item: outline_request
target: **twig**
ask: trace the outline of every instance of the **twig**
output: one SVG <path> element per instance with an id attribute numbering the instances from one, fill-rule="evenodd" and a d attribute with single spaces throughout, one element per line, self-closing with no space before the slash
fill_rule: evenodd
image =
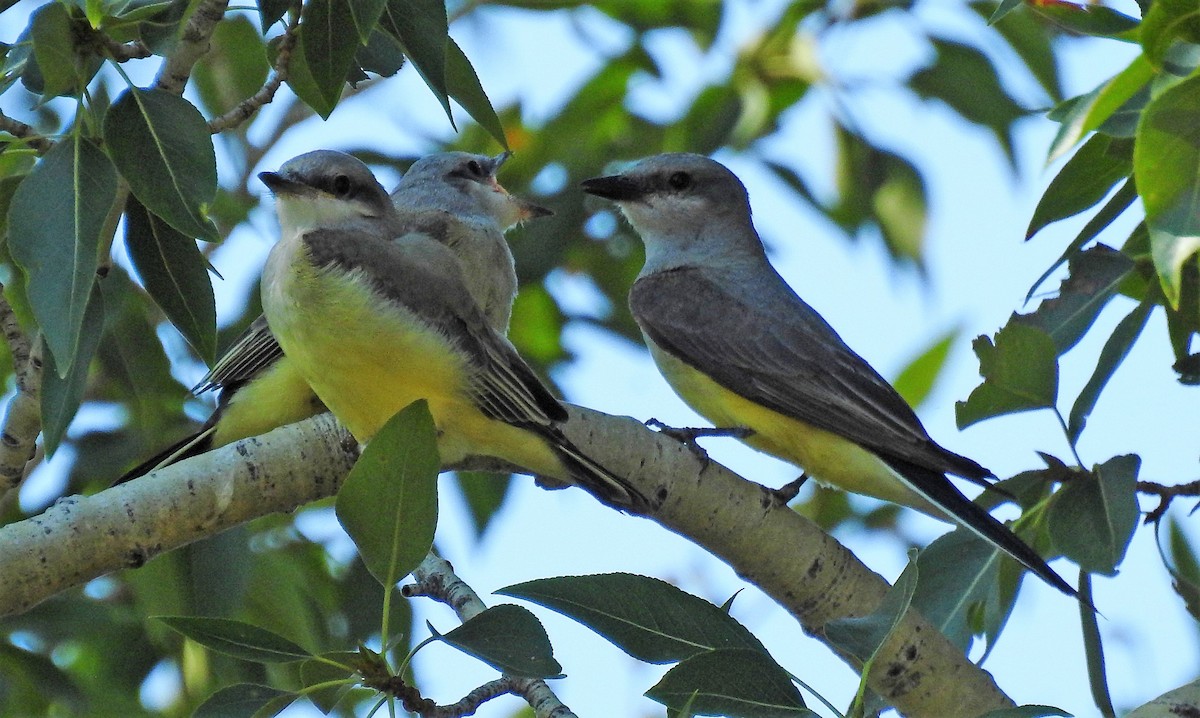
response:
<path id="1" fill-rule="evenodd" d="M 1146 514 L 1145 523 L 1153 523 L 1158 521 L 1165 513 L 1174 498 L 1180 496 L 1189 496 L 1196 497 L 1200 496 L 1200 479 L 1187 483 L 1169 486 L 1147 481 L 1137 481 L 1136 490 L 1141 493 L 1153 495 L 1159 497 L 1159 505 L 1154 509 Z"/>
<path id="2" fill-rule="evenodd" d="M 9 403 L 0 432 L 0 489 L 4 492 L 16 487 L 24 476 L 26 467 L 35 454 L 37 437 L 41 429 L 40 394 L 42 363 L 39 344 L 35 348 L 21 327 L 11 306 L 3 294 L 3 286 L 0 284 L 0 327 L 12 355 L 17 391 Z"/>
<path id="3" fill-rule="evenodd" d="M 20 139 L 35 150 L 39 155 L 46 154 L 53 146 L 54 142 L 40 135 L 29 125 L 8 116 L 0 112 L 0 129 Z"/>
<path id="4" fill-rule="evenodd" d="M 97 37 L 103 42 L 103 46 L 111 59 L 117 62 L 125 62 L 136 59 L 143 59 L 153 56 L 152 52 L 141 40 L 136 40 L 126 43 L 116 41 L 102 33 L 97 33 Z"/>
<path id="5" fill-rule="evenodd" d="M 183 31 L 178 47 L 169 55 L 160 71 L 155 84 L 157 88 L 181 95 L 187 83 L 195 63 L 209 51 L 211 36 L 217 24 L 223 19 L 229 0 L 203 0 L 196 9 Z"/>
<path id="6" fill-rule="evenodd" d="M 471 587 L 455 574 L 449 562 L 430 552 L 413 573 L 417 583 L 402 587 L 402 594 L 406 596 L 426 596 L 444 603 L 453 609 L 461 620 L 465 621 L 483 612 L 487 607 Z M 556 697 L 543 680 L 508 676 L 503 679 L 508 685 L 506 692 L 516 693 L 524 698 L 534 710 L 537 718 L 572 718 L 576 715 Z M 420 713 L 433 718 L 443 716 L 470 715 L 467 713 Z M 477 692 L 489 687 L 485 684 L 458 703 L 465 701 Z"/>
<path id="7" fill-rule="evenodd" d="M 257 93 L 240 103 L 228 112 L 210 121 L 208 125 L 210 132 L 214 134 L 237 127 L 251 117 L 258 109 L 271 102 L 280 86 L 288 77 L 290 57 L 296 43 L 298 23 L 298 16 L 288 25 L 284 36 L 279 45 L 274 67 L 274 73 Z"/>

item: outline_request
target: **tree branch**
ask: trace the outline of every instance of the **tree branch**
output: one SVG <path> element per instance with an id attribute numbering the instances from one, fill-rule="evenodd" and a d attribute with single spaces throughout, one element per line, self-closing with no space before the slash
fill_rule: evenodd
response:
<path id="1" fill-rule="evenodd" d="M 18 486 L 25 474 L 26 467 L 36 453 L 36 439 L 41 430 L 40 395 L 42 364 L 39 345 L 34 347 L 20 325 L 0 286 L 0 328 L 11 352 L 16 380 L 16 392 L 10 401 L 0 431 L 0 494 Z"/>
<path id="2" fill-rule="evenodd" d="M 155 87 L 176 94 L 182 94 L 196 62 L 210 50 L 210 39 L 216 25 L 223 19 L 229 0 L 203 0 L 197 7 L 185 27 L 178 46 L 166 59 L 156 80 Z"/>
<path id="3" fill-rule="evenodd" d="M 284 36 L 279 45 L 274 66 L 274 73 L 259 91 L 236 106 L 228 112 L 208 122 L 209 131 L 214 134 L 234 128 L 245 122 L 259 109 L 272 101 L 278 89 L 288 76 L 288 65 L 297 38 L 298 16 L 287 27 Z"/>
<path id="4" fill-rule="evenodd" d="M 453 568 L 448 561 L 430 553 L 413 572 L 416 583 L 404 586 L 401 593 L 407 597 L 424 596 L 440 601 L 451 607 L 463 622 L 483 612 L 487 607 L 473 589 L 454 573 Z M 512 693 L 522 696 L 534 710 L 537 718 L 575 718 L 575 714 L 561 702 L 543 680 L 510 676 L 506 674 L 500 681 L 494 681 L 473 691 L 454 705 L 443 708 L 460 710 L 456 713 L 450 712 L 444 715 L 470 715 L 478 705 L 489 699 L 505 693 Z M 462 710 L 471 706 L 471 711 Z"/>
<path id="5" fill-rule="evenodd" d="M 1159 506 L 1147 513 L 1144 520 L 1147 524 L 1156 522 L 1163 516 L 1174 498 L 1181 496 L 1188 496 L 1195 497 L 1200 496 L 1200 479 L 1186 483 L 1170 486 L 1148 481 L 1138 481 L 1136 485 L 1137 492 L 1156 496 L 1159 500 Z"/>
<path id="6" fill-rule="evenodd" d="M 63 499 L 41 516 L 0 528 L 0 614 L 20 613 L 57 592 L 119 568 L 136 567 L 155 554 L 213 534 L 254 517 L 284 511 L 335 493 L 357 453 L 328 415 L 309 420 L 202 455 L 90 497 Z M 798 620 L 807 633 L 825 642 L 823 627 L 834 619 L 868 615 L 879 605 L 890 586 L 820 528 L 776 500 L 769 489 L 741 478 L 716 462 L 704 462 L 683 445 L 651 431 L 635 420 L 573 407 L 564 431 L 574 444 L 652 499 L 646 517 L 685 537 L 727 562 L 741 577 L 759 587 Z M 923 617 L 911 609 L 879 650 L 867 684 L 903 714 L 911 716 L 973 716 L 1013 705 L 987 672 L 974 665 Z"/>
<path id="7" fill-rule="evenodd" d="M 40 135 L 31 126 L 0 112 L 0 131 L 6 132 L 18 138 L 34 149 L 38 155 L 42 155 L 49 151 L 54 145 L 53 141 Z"/>

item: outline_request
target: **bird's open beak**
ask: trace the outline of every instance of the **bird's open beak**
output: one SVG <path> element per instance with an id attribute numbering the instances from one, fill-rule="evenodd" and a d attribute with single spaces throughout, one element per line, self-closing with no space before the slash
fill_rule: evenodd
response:
<path id="1" fill-rule="evenodd" d="M 644 194 L 639 184 L 623 175 L 614 175 L 584 180 L 581 184 L 582 189 L 587 193 L 618 202 L 639 200 Z"/>

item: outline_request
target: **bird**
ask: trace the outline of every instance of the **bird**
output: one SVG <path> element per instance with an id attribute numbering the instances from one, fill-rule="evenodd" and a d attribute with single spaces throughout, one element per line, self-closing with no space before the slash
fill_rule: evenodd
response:
<path id="1" fill-rule="evenodd" d="M 459 259 L 471 294 L 481 306 L 490 325 L 507 335 L 517 284 L 514 259 L 503 233 L 525 221 L 553 214 L 551 210 L 507 192 L 495 179 L 498 171 L 512 153 L 506 152 L 493 156 L 455 151 L 429 154 L 414 162 L 390 196 L 395 211 L 386 220 L 398 237 L 409 231 L 422 231 L 448 246 Z M 123 474 L 115 483 L 122 483 L 188 457 L 322 413 L 327 409 L 282 352 L 263 315 L 258 316 L 192 390 L 196 395 L 219 389 L 218 406 L 201 428 Z M 314 157 L 350 175 L 362 176 L 370 170 L 353 156 L 332 150 L 321 150 Z"/>
<path id="2" fill-rule="evenodd" d="M 820 483 L 915 508 L 936 518 L 956 522 L 1010 556 L 1055 588 L 1071 596 L 1079 595 L 1036 552 L 997 519 L 962 493 L 947 473 L 990 488 L 994 474 L 976 462 L 940 446 L 929 435 L 912 409 L 887 381 L 847 345 L 828 322 L 792 290 L 770 263 L 752 220 L 748 192 L 733 171 L 711 158 L 691 153 L 667 153 L 644 158 L 618 174 L 584 180 L 583 191 L 613 201 L 644 242 L 646 259 L 629 292 L 629 306 L 659 371 L 683 401 L 716 426 L 747 430 L 742 442 L 795 465 Z"/>
<path id="3" fill-rule="evenodd" d="M 269 326 L 283 351 L 324 404 L 360 443 L 367 443 L 391 416 L 414 401 L 425 399 L 438 430 L 438 451 L 443 464 L 455 464 L 469 456 L 495 457 L 539 475 L 575 483 L 609 504 L 627 508 L 646 501 L 632 486 L 577 449 L 560 430 L 569 415 L 503 335 L 492 326 L 466 284 L 461 262 L 449 246 L 418 230 L 395 237 L 388 217 L 392 206 L 385 191 L 365 167 L 353 172 L 310 153 L 288 161 L 277 171 L 258 175 L 274 196 L 281 236 L 268 255 L 261 285 L 262 306 Z"/>

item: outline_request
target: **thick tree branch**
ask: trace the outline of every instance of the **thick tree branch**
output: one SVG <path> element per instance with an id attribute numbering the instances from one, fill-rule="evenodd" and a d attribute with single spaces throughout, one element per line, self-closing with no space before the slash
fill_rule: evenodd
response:
<path id="1" fill-rule="evenodd" d="M 40 395 L 42 364 L 39 347 L 34 347 L 20 325 L 0 286 L 0 327 L 11 353 L 16 381 L 16 392 L 9 403 L 0 430 L 0 495 L 16 487 L 25 475 L 25 470 L 36 451 L 36 439 L 41 430 Z"/>
<path id="2" fill-rule="evenodd" d="M 185 27 L 177 47 L 170 54 L 165 61 L 156 80 L 155 87 L 176 94 L 182 94 L 196 62 L 210 50 L 210 39 L 216 25 L 223 19 L 229 0 L 203 0 L 196 8 Z"/>
<path id="3" fill-rule="evenodd" d="M 442 602 L 451 607 L 463 622 L 483 612 L 487 607 L 473 589 L 455 574 L 449 562 L 431 553 L 422 562 L 413 573 L 416 583 L 405 586 L 402 591 L 405 596 L 426 596 Z M 505 675 L 500 681 L 494 681 L 474 691 L 454 705 L 454 709 L 469 706 L 476 707 L 484 701 L 506 693 L 521 695 L 534 710 L 537 718 L 574 718 L 575 714 L 561 702 L 543 680 L 517 677 Z M 470 715 L 473 711 L 469 712 L 448 713 L 448 715 Z"/>
<path id="4" fill-rule="evenodd" d="M 203 455 L 91 497 L 63 499 L 43 515 L 0 529 L 0 615 L 23 611 L 55 593 L 119 568 L 137 566 L 152 556 L 261 515 L 289 510 L 336 492 L 356 453 L 329 417 L 319 417 Z M 814 524 L 777 501 L 770 490 L 739 477 L 714 461 L 705 463 L 685 446 L 651 431 L 634 419 L 572 408 L 572 420 L 564 428 L 569 438 L 582 450 L 628 480 L 653 502 L 646 517 L 688 538 L 728 563 L 741 577 L 759 587 L 795 617 L 808 633 L 822 641 L 824 625 L 837 618 L 868 615 L 879 605 L 890 586 Z M 906 716 L 973 716 L 1013 705 L 986 671 L 976 667 L 917 612 L 909 611 L 879 651 L 867 684 Z"/>

